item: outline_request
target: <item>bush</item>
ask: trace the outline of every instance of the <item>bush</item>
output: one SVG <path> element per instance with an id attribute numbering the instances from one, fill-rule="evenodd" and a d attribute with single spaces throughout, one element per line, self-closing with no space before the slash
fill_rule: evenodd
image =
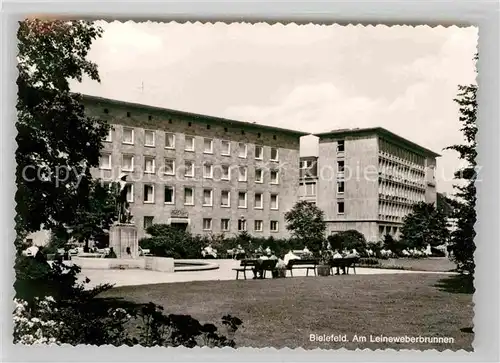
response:
<path id="1" fill-rule="evenodd" d="M 209 242 L 207 237 L 201 236 L 193 236 L 187 232 L 178 229 L 169 225 L 161 224 L 151 226 L 147 229 L 147 233 L 153 237 L 144 238 L 139 241 L 139 244 L 142 249 L 149 249 L 153 255 L 161 257 L 171 257 L 175 259 L 192 259 L 201 258 L 201 251 Z"/>
<path id="2" fill-rule="evenodd" d="M 234 334 L 243 322 L 239 319 L 230 315 L 223 316 L 221 324 L 226 328 L 227 336 L 218 333 L 218 328 L 213 324 L 208 323 L 202 324 L 197 320 L 188 315 L 164 315 L 162 307 L 152 303 L 139 307 L 130 307 L 126 309 L 119 307 L 112 307 L 99 299 L 80 300 L 67 302 L 57 301 L 50 297 L 41 300 L 37 298 L 31 306 L 23 300 L 15 300 L 16 306 L 13 317 L 14 323 L 14 342 L 28 345 L 35 344 L 70 344 L 111 345 L 120 346 L 125 344 L 130 346 L 138 344 L 149 347 L 156 346 L 178 346 L 193 347 L 198 346 L 221 347 L 235 347 Z"/>
<path id="3" fill-rule="evenodd" d="M 356 249 L 356 251 L 363 254 L 367 247 L 367 243 L 365 238 L 363 234 L 356 230 L 348 230 L 346 231 L 342 231 L 332 235 L 328 236 L 328 241 L 332 249 L 336 249 L 340 251 L 344 250 L 349 250 Z"/>
<path id="4" fill-rule="evenodd" d="M 85 290 L 85 284 L 81 283 L 77 283 L 78 275 L 81 271 L 80 267 L 76 265 L 67 265 L 60 261 L 54 260 L 51 265 L 44 259 L 43 254 L 39 252 L 35 257 L 29 257 L 21 255 L 16 256 L 15 266 L 16 278 L 14 285 L 16 298 L 26 301 L 31 305 L 38 298 L 49 296 L 59 300 L 67 300 L 92 297 L 103 291 L 111 288 L 111 285 L 107 284 L 100 285 L 90 290 Z"/>

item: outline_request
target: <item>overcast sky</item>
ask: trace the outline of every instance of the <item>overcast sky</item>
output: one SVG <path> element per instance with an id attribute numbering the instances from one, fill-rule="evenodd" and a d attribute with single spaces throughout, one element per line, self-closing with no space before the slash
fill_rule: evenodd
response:
<path id="1" fill-rule="evenodd" d="M 347 26 L 240 24 L 183 24 L 98 22 L 104 30 L 103 37 L 94 42 L 89 56 L 99 67 L 101 83 L 89 81 L 74 85 L 74 91 L 98 96 L 294 129 L 312 133 L 344 128 L 380 126 L 444 155 L 438 161 L 438 191 L 452 192 L 452 174 L 460 164 L 454 152 L 441 150 L 446 146 L 462 142 L 457 106 L 453 101 L 459 84 L 475 83 L 473 57 L 476 50 L 478 33 L 476 28 L 446 28 L 386 26 Z M 315 153 L 309 139 L 302 149 L 303 154 Z"/>

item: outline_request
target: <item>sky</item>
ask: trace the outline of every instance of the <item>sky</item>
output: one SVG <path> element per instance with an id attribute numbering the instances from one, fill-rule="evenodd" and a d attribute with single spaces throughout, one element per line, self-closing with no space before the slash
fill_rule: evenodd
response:
<path id="1" fill-rule="evenodd" d="M 239 23 L 225 24 L 129 22 L 96 22 L 104 31 L 102 37 L 93 42 L 88 58 L 98 65 L 101 83 L 85 79 L 80 83 L 73 83 L 73 91 L 120 100 L 316 133 L 342 128 L 382 127 L 440 154 L 436 175 L 438 192 L 453 193 L 453 173 L 461 164 L 455 152 L 442 150 L 447 146 L 463 142 L 457 105 L 453 101 L 459 85 L 475 83 L 474 61 L 478 36 L 477 28 L 410 26 L 370 26 L 251 24 Z M 317 143 L 314 137 L 307 136 L 301 143 L 301 155 L 316 154 Z"/>

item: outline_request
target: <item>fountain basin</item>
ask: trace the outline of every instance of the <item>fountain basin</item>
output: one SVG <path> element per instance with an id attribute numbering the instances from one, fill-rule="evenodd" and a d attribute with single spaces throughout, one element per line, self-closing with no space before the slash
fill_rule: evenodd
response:
<path id="1" fill-rule="evenodd" d="M 181 260 L 174 260 L 174 266 L 175 272 L 179 272 L 200 271 L 206 271 L 218 269 L 219 265 L 217 263 L 200 260 L 190 260 L 185 259 Z"/>
<path id="2" fill-rule="evenodd" d="M 74 256 L 71 261 L 75 264 L 79 266 L 83 269 L 140 269 L 164 272 L 174 272 L 174 259 L 172 258 L 147 256 L 133 259 L 117 258 L 101 258 L 97 257 L 93 258 L 89 256 L 83 257 Z"/>

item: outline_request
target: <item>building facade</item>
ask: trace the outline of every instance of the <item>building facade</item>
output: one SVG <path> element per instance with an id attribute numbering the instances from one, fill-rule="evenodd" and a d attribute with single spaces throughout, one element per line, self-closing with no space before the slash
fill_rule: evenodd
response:
<path id="1" fill-rule="evenodd" d="M 299 176 L 299 140 L 305 133 L 244 122 L 88 96 L 84 96 L 83 103 L 87 114 L 104 120 L 113 126 L 104 143 L 99 169 L 93 170 L 91 174 L 106 181 L 118 180 L 123 175 L 127 176 L 128 203 L 140 238 L 146 235 L 145 229 L 152 224 L 170 224 L 197 234 L 223 233 L 229 236 L 247 230 L 251 235 L 281 238 L 289 235 L 285 227 L 284 213 L 291 208 L 298 198 Z"/>
<path id="2" fill-rule="evenodd" d="M 410 212 L 412 204 L 419 202 L 436 203 L 436 188 L 435 177 L 436 159 L 439 155 L 382 128 L 372 128 L 368 129 L 352 129 L 336 130 L 315 135 L 319 137 L 318 176 L 317 200 L 319 207 L 324 210 L 329 234 L 352 229 L 362 232 L 368 241 L 376 241 L 382 239 L 384 235 L 389 234 L 395 237 L 399 236 L 404 216 Z"/>

